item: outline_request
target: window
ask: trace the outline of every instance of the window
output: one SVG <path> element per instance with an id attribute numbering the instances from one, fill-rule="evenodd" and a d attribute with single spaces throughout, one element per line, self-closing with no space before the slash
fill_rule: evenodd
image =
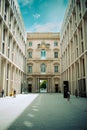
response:
<path id="1" fill-rule="evenodd" d="M 54 43 L 54 46 L 58 46 L 58 42 L 56 40 Z"/>
<path id="2" fill-rule="evenodd" d="M 46 52 L 43 48 L 43 50 L 41 50 L 41 57 L 42 59 L 46 58 Z"/>
<path id="3" fill-rule="evenodd" d="M 28 68 L 28 73 L 32 73 L 32 65 L 29 65 Z"/>
<path id="4" fill-rule="evenodd" d="M 3 30 L 3 41 L 5 41 L 5 27 Z"/>
<path id="5" fill-rule="evenodd" d="M 81 39 L 83 39 L 83 33 L 82 26 L 80 31 L 81 35 Z"/>
<path id="6" fill-rule="evenodd" d="M 32 52 L 29 52 L 28 54 L 29 58 L 32 58 Z"/>
<path id="7" fill-rule="evenodd" d="M 54 68 L 54 72 L 58 72 L 58 65 L 55 65 Z"/>
<path id="8" fill-rule="evenodd" d="M 41 72 L 44 72 L 42 73 L 46 72 L 46 66 L 43 62 L 43 64 L 41 64 Z"/>
<path id="9" fill-rule="evenodd" d="M 8 5 L 7 6 L 7 1 L 5 1 L 5 13 L 7 13 Z"/>
<path id="10" fill-rule="evenodd" d="M 85 5 L 87 9 L 87 0 L 85 1 Z"/>
<path id="11" fill-rule="evenodd" d="M 9 64 L 7 64 L 7 80 L 9 76 Z"/>
<path id="12" fill-rule="evenodd" d="M 78 3 L 79 10 L 81 10 L 81 4 L 79 0 Z"/>
<path id="13" fill-rule="evenodd" d="M 5 47 L 5 43 L 2 43 L 2 52 L 4 55 Z"/>
<path id="14" fill-rule="evenodd" d="M 54 58 L 58 58 L 58 52 L 54 52 Z"/>
<path id="15" fill-rule="evenodd" d="M 0 12 L 1 10 L 1 0 L 0 1 Z"/>
<path id="16" fill-rule="evenodd" d="M 32 42 L 29 42 L 29 46 L 32 46 Z"/>

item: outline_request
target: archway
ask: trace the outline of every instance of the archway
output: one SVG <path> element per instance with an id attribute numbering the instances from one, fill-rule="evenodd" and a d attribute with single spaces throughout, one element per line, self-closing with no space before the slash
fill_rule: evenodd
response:
<path id="1" fill-rule="evenodd" d="M 40 79 L 40 83 L 39 88 L 40 93 L 46 93 L 47 91 L 47 80 L 43 79 Z"/>

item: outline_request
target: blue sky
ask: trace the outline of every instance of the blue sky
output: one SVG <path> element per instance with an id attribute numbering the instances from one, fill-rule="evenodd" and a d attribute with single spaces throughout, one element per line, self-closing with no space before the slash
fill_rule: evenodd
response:
<path id="1" fill-rule="evenodd" d="M 27 32 L 59 32 L 63 21 L 64 16 L 68 2 L 68 0 L 18 0 L 19 5 L 21 12 L 25 27 Z"/>

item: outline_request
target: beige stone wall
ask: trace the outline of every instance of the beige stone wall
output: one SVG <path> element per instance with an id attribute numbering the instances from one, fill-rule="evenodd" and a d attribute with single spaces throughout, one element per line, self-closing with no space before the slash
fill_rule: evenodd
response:
<path id="1" fill-rule="evenodd" d="M 22 19 L 20 15 L 20 11 L 18 7 L 17 1 L 15 0 L 11 1 L 13 2 L 6 0 L 0 0 L 0 93 L 3 88 L 5 92 L 5 95 L 10 95 L 15 88 L 18 94 L 19 93 L 21 92 L 21 84 L 23 84 L 23 79 L 25 72 L 25 49 L 26 43 L 25 30 L 24 28 Z"/>
<path id="2" fill-rule="evenodd" d="M 30 83 L 31 84 L 32 90 L 32 92 L 39 92 L 39 83 L 41 79 L 46 79 L 48 84 L 47 86 L 48 92 L 55 92 L 55 84 L 58 84 L 59 91 L 61 89 L 60 86 L 60 34 L 58 33 L 28 33 L 27 36 L 27 76 L 28 88 Z M 46 66 L 46 72 L 42 73 L 41 70 L 41 65 L 43 62 Z M 41 57 L 41 51 L 43 48 L 46 52 L 46 56 L 43 60 Z M 54 73 L 54 65 L 57 64 L 58 66 L 58 72 Z M 30 63 L 32 67 L 32 73 L 28 72 L 28 67 Z M 54 58 L 54 53 L 55 51 L 58 52 L 58 58 Z M 32 58 L 30 58 L 29 59 L 28 54 L 31 50 L 32 54 Z M 54 43 L 55 41 L 58 42 L 58 46 L 54 46 Z M 32 42 L 32 46 L 29 46 L 29 42 Z"/>
<path id="3" fill-rule="evenodd" d="M 61 41 L 61 85 L 63 89 L 63 81 L 67 80 L 69 83 L 69 88 L 72 94 L 75 94 L 75 89 L 79 90 L 78 91 L 79 96 L 87 96 L 87 1 L 85 0 L 78 0 L 80 1 L 74 0 L 70 0 L 69 3 L 66 13 L 65 17 L 61 31 L 61 38 L 60 43 Z"/>

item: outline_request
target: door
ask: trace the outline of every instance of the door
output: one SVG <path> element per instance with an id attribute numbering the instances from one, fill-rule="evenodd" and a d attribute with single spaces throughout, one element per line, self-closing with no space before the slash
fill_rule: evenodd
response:
<path id="1" fill-rule="evenodd" d="M 28 92 L 31 93 L 32 91 L 32 84 L 28 84 Z"/>
<path id="2" fill-rule="evenodd" d="M 55 93 L 58 93 L 58 84 L 55 84 Z"/>

